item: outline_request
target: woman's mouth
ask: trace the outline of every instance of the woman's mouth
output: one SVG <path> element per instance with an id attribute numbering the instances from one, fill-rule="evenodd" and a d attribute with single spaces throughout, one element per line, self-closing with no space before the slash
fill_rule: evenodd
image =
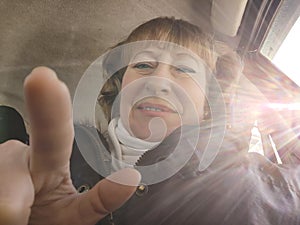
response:
<path id="1" fill-rule="evenodd" d="M 173 109 L 167 106 L 162 105 L 158 104 L 153 104 L 141 103 L 143 104 L 139 104 L 136 108 L 142 110 L 149 111 L 160 112 L 164 112 L 175 113 L 177 112 Z"/>
<path id="2" fill-rule="evenodd" d="M 172 113 L 178 113 L 173 107 L 166 104 L 155 103 L 149 102 L 143 102 L 136 105 L 135 109 L 139 110 L 139 111 L 148 116 L 154 117 L 158 117 L 166 115 Z"/>

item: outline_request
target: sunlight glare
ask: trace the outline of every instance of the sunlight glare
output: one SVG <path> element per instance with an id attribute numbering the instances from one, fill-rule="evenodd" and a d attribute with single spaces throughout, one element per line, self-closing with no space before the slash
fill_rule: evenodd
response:
<path id="1" fill-rule="evenodd" d="M 298 18 L 296 22 L 288 34 L 272 61 L 277 67 L 281 70 L 291 79 L 299 86 L 300 86 L 300 73 L 299 58 L 298 54 L 300 54 L 300 42 L 299 44 L 300 36 L 300 18 Z"/>

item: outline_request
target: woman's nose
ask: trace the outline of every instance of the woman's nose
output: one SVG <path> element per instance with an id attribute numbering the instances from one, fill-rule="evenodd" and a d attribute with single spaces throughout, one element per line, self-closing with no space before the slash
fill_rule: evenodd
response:
<path id="1" fill-rule="evenodd" d="M 153 94 L 168 94 L 171 90 L 171 68 L 169 65 L 165 64 L 159 64 L 153 73 L 151 77 L 148 78 L 150 79 L 146 82 L 145 87 L 147 90 L 148 91 Z"/>
<path id="2" fill-rule="evenodd" d="M 152 76 L 154 77 L 149 77 L 149 81 L 148 79 L 145 85 L 145 87 L 148 92 L 152 94 L 159 95 L 166 95 L 170 93 L 171 89 L 171 84 L 169 79 L 162 77 L 156 76 Z"/>

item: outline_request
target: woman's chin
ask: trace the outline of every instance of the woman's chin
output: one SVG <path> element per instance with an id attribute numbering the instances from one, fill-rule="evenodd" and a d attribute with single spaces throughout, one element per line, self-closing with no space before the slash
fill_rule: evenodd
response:
<path id="1" fill-rule="evenodd" d="M 167 135 L 166 133 L 157 132 L 153 131 L 152 132 L 148 131 L 149 132 L 140 132 L 136 134 L 134 134 L 134 136 L 140 139 L 151 142 L 162 142 Z"/>
<path id="2" fill-rule="evenodd" d="M 150 123 L 149 127 L 148 127 L 144 129 L 136 130 L 136 132 L 133 132 L 134 136 L 140 139 L 151 142 L 161 142 L 177 128 L 179 126 L 174 127 L 171 129 L 164 126 L 158 126 Z"/>

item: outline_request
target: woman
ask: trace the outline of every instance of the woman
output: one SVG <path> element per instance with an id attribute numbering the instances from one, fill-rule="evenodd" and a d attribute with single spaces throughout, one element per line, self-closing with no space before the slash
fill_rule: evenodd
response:
<path id="1" fill-rule="evenodd" d="M 271 163 L 261 156 L 254 153 L 248 155 L 241 147 L 236 134 L 233 139 L 231 131 L 225 131 L 226 117 L 224 100 L 218 89 L 218 84 L 210 72 L 214 70 L 215 56 L 212 39 L 198 28 L 184 21 L 171 18 L 158 18 L 149 21 L 134 30 L 126 40 L 117 45 L 116 50 L 106 56 L 104 60 L 104 68 L 110 78 L 102 89 L 98 99 L 109 122 L 108 129 L 99 134 L 92 129 L 81 125 L 76 127 L 76 140 L 85 161 L 76 150 L 71 161 L 74 185 L 84 187 L 91 186 L 104 176 L 123 167 L 134 167 L 142 174 L 142 180 L 134 195 L 122 208 L 111 214 L 98 224 L 253 224 L 291 224 L 298 224 L 298 218 L 292 216 L 296 211 L 290 205 L 298 202 L 298 198 L 293 198 L 288 202 L 285 196 L 295 194 L 290 188 L 296 188 L 284 179 L 290 175 L 286 171 Z M 221 77 L 222 71 L 218 71 L 217 81 L 221 83 L 221 88 L 228 90 L 229 84 L 223 85 Z M 275 193 L 272 188 L 281 190 Z M 86 160 L 92 168 L 88 168 Z"/>
<path id="2" fill-rule="evenodd" d="M 212 122 L 208 119 L 211 114 L 208 98 L 206 98 L 209 83 L 213 83 L 211 73 L 214 68 L 215 58 L 213 39 L 197 27 L 185 21 L 172 18 L 156 18 L 141 25 L 132 32 L 126 40 L 117 45 L 117 49 L 107 54 L 103 61 L 105 75 L 109 78 L 102 89 L 98 99 L 109 122 L 108 130 L 101 133 L 99 140 L 105 143 L 95 143 L 97 133 L 90 128 L 83 126 L 76 126 L 76 139 L 79 149 L 86 160 L 100 175 L 105 176 L 111 172 L 124 167 L 134 167 L 142 173 L 142 183 L 137 190 L 150 191 L 154 184 L 161 182 L 177 174 L 184 177 L 193 176 L 198 170 L 200 160 L 196 156 L 200 157 L 203 153 L 208 144 L 207 135 L 211 134 L 211 129 L 202 132 L 202 147 L 200 151 L 199 136 L 199 124 L 203 128 Z M 78 153 L 74 151 L 71 165 L 74 183 L 81 191 L 83 187 L 91 186 L 102 178 L 90 169 L 86 169 L 87 165 Z M 116 219 L 125 225 L 125 220 L 123 216 Z M 134 223 L 130 219 L 127 223 Z M 222 112 L 219 107 L 218 114 Z M 100 150 L 98 146 L 103 146 Z M 185 130 L 183 139 L 183 130 Z"/>

